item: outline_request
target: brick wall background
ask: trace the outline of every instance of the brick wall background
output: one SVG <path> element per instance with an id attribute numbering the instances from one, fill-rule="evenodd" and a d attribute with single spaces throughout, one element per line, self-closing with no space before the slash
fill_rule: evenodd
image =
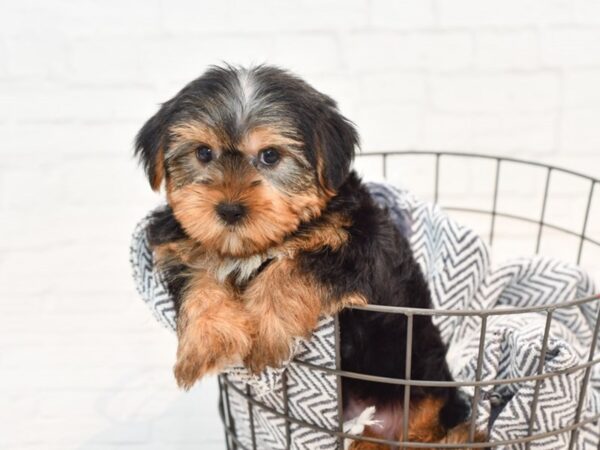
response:
<path id="1" fill-rule="evenodd" d="M 0 399 L 0 448 L 57 450 L 76 449 L 223 449 L 216 404 L 216 381 L 207 380 L 187 394 L 177 391 L 170 372 L 176 339 L 156 324 L 135 293 L 128 268 L 128 241 L 135 222 L 158 202 L 131 156 L 132 138 L 144 121 L 186 82 L 199 75 L 207 65 L 222 61 L 245 64 L 267 62 L 290 68 L 336 99 L 362 132 L 363 152 L 398 149 L 428 149 L 494 153 L 550 162 L 598 176 L 600 160 L 600 4 L 593 0 L 354 0 L 250 1 L 82 0 L 78 1 L 4 0 L 0 2 Z M 445 170 L 440 186 L 442 193 L 458 203 L 469 196 L 488 205 L 490 172 L 465 163 L 455 163 Z M 573 208 L 583 208 L 588 187 L 566 180 L 556 186 L 556 220 L 576 229 L 582 225 L 573 222 Z M 504 181 L 508 206 L 531 212 L 523 197 L 538 195 L 543 179 L 518 170 Z M 419 192 L 430 193 L 426 171 L 397 169 L 390 176 Z M 514 243 L 527 233 L 509 225 L 504 236 Z M 596 205 L 590 227 L 600 230 L 600 209 Z M 379 177 L 375 165 L 363 165 L 368 176 Z"/>

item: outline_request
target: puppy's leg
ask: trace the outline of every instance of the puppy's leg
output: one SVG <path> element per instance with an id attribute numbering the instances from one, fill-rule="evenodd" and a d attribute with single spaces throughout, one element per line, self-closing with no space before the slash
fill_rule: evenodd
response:
<path id="1" fill-rule="evenodd" d="M 228 364 L 237 360 L 242 361 L 249 352 L 254 332 L 249 316 L 231 289 L 219 283 L 208 273 L 202 272 L 194 276 L 185 292 L 178 318 L 177 325 L 178 342 L 177 359 L 174 371 L 179 386 L 188 389 L 199 379 L 208 373 L 221 370 Z"/>
<path id="2" fill-rule="evenodd" d="M 320 285 L 298 269 L 294 260 L 290 259 L 283 259 L 273 262 L 267 266 L 262 273 L 248 285 L 243 295 L 246 308 L 253 317 L 257 327 L 251 352 L 245 360 L 246 366 L 254 372 L 259 372 L 267 366 L 277 366 L 289 358 L 292 342 L 295 337 L 308 337 L 316 325 L 321 311 L 321 300 L 324 294 Z"/>

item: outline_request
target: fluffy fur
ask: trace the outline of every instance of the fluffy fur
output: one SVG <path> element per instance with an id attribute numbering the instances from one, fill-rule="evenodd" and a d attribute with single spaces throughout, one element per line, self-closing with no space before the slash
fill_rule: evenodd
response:
<path id="1" fill-rule="evenodd" d="M 409 247 L 384 210 L 379 208 L 350 166 L 359 137 L 351 123 L 340 114 L 334 101 L 291 74 L 275 67 L 235 68 L 213 67 L 164 104 L 137 134 L 136 150 L 154 190 L 164 184 L 169 206 L 155 214 L 149 230 L 150 243 L 178 309 L 177 333 L 179 341 L 175 374 L 178 383 L 186 389 L 207 373 L 221 370 L 228 364 L 242 360 L 255 373 L 289 359 L 293 338 L 310 336 L 320 315 L 340 312 L 342 369 L 374 375 L 403 378 L 405 371 L 405 344 L 407 324 L 406 316 L 342 309 L 349 304 L 369 304 L 431 308 L 430 292 Z M 411 388 L 411 437 L 422 442 L 438 442 L 455 434 L 470 413 L 468 405 L 455 388 Z M 378 436 L 396 439 L 402 427 L 397 415 L 404 396 L 404 387 L 343 378 L 344 408 L 349 416 L 357 405 L 375 406 L 388 424 Z M 414 316 L 412 380 L 452 380 L 445 359 L 446 349 L 429 316 Z"/>

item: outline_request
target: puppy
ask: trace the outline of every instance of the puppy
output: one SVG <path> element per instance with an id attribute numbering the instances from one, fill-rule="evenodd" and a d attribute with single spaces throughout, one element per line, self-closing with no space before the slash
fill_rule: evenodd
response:
<path id="1" fill-rule="evenodd" d="M 431 308 L 430 292 L 408 244 L 385 212 L 376 205 L 351 166 L 358 138 L 355 128 L 338 110 L 335 102 L 290 73 L 274 67 L 260 66 L 249 69 L 215 66 L 183 88 L 146 123 L 137 135 L 136 149 L 153 189 L 165 186 L 168 206 L 154 214 L 148 233 L 159 268 L 176 303 L 178 347 L 174 372 L 179 385 L 187 389 L 206 374 L 220 371 L 231 363 L 242 362 L 255 373 L 269 366 L 277 366 L 289 358 L 294 338 L 311 336 L 320 315 L 340 313 L 342 370 L 404 379 L 407 323 L 405 315 L 343 309 L 347 306 L 366 304 Z M 470 407 L 455 388 L 411 388 L 409 438 L 422 442 L 466 442 L 465 423 Z M 383 427 L 366 430 L 373 436 L 401 440 L 404 386 L 343 378 L 343 397 L 346 420 L 375 404 Z M 445 359 L 446 348 L 429 316 L 415 315 L 411 379 L 452 381 Z"/>

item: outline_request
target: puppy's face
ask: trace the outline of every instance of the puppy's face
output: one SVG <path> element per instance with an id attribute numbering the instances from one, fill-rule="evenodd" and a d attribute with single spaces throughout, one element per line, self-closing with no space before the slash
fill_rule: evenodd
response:
<path id="1" fill-rule="evenodd" d="M 357 135 L 351 124 L 338 112 L 335 102 L 292 75 L 277 68 L 261 66 L 253 69 L 213 68 L 187 86 L 168 102 L 146 123 L 137 136 L 136 151 L 144 165 L 152 187 L 157 190 L 165 180 L 168 200 L 178 220 L 190 236 L 207 248 L 222 255 L 238 257 L 259 253 L 277 245 L 302 222 L 317 217 L 347 176 L 357 141 Z"/>

